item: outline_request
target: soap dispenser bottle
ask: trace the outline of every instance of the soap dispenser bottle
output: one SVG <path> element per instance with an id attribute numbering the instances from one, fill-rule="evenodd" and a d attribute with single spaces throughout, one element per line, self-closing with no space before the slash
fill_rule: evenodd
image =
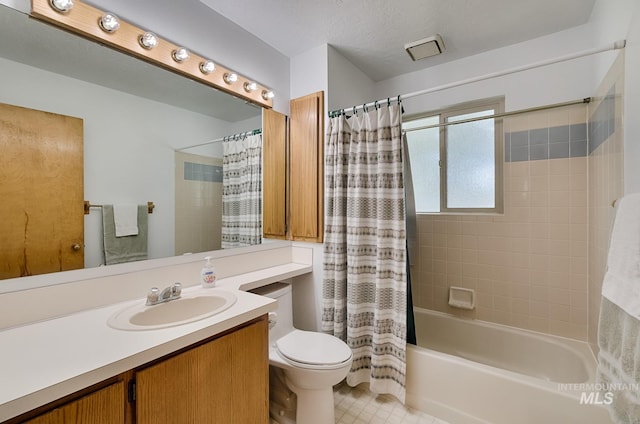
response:
<path id="1" fill-rule="evenodd" d="M 211 257 L 205 257 L 206 262 L 201 271 L 201 281 L 202 287 L 206 288 L 210 288 L 215 287 L 216 276 L 216 272 L 214 267 L 211 261 Z"/>

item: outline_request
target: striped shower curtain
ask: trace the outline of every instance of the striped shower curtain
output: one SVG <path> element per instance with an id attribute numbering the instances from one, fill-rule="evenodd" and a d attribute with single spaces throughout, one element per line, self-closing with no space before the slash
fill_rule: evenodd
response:
<path id="1" fill-rule="evenodd" d="M 223 141 L 223 185 L 222 206 L 223 210 L 222 219 L 222 248 L 225 249 L 260 244 L 262 239 L 262 135 L 250 135 L 239 139 L 229 139 Z"/>
<path id="2" fill-rule="evenodd" d="M 345 340 L 352 350 L 354 358 L 352 367 L 347 377 L 347 383 L 352 386 L 368 381 L 372 392 L 391 394 L 405 402 L 407 287 L 405 209 L 403 175 L 403 147 L 401 131 L 401 105 L 386 105 L 348 118 L 342 116 L 330 118 L 325 150 L 326 192 L 326 221 L 325 225 L 322 330 Z"/>

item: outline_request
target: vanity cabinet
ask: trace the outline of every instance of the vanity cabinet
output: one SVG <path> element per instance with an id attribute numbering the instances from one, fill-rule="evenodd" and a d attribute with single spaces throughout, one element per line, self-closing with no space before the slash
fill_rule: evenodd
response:
<path id="1" fill-rule="evenodd" d="M 323 239 L 324 189 L 323 179 L 324 175 L 324 93 L 320 91 L 290 101 L 289 175 L 289 205 L 290 239 L 295 240 L 321 243 Z"/>
<path id="2" fill-rule="evenodd" d="M 135 411 L 137 424 L 178 423 L 222 423 L 227 424 L 268 423 L 268 331 L 266 319 L 257 322 L 229 334 L 183 352 L 141 370 L 135 372 L 136 390 Z"/>
<path id="3" fill-rule="evenodd" d="M 226 332 L 137 368 L 118 375 L 96 385 L 10 420 L 5 423 L 52 424 L 131 424 L 184 423 L 267 424 L 269 419 L 268 368 L 268 317 L 263 316 Z"/>
<path id="4" fill-rule="evenodd" d="M 25 421 L 19 421 L 28 424 L 67 424 L 71 423 L 94 424 L 120 424 L 125 423 L 125 410 L 126 406 L 125 385 L 123 380 L 105 387 L 94 391 L 78 399 L 66 403 L 32 419 Z"/>

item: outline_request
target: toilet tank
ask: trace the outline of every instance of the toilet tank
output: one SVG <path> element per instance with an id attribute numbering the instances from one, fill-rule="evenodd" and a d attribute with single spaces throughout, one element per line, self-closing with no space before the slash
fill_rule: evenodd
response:
<path id="1" fill-rule="evenodd" d="M 287 283 L 278 282 L 272 284 L 254 289 L 249 292 L 278 300 L 276 312 L 269 315 L 270 325 L 269 337 L 271 344 L 283 336 L 293 331 L 292 302 L 292 292 L 291 285 Z"/>

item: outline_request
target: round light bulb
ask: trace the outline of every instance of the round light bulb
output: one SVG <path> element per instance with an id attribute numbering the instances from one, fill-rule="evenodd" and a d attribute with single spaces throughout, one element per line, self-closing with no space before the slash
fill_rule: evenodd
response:
<path id="1" fill-rule="evenodd" d="M 189 53 L 187 49 L 183 47 L 178 48 L 172 52 L 172 56 L 174 60 L 175 61 L 179 63 L 186 61 L 189 57 Z"/>
<path id="2" fill-rule="evenodd" d="M 199 66 L 200 70 L 203 74 L 209 74 L 215 71 L 215 65 L 213 61 L 209 60 L 203 62 L 201 62 Z"/>
<path id="3" fill-rule="evenodd" d="M 155 34 L 151 32 L 146 32 L 139 38 L 139 42 L 142 47 L 146 49 L 151 49 L 157 46 L 158 42 L 158 40 Z"/>
<path id="4" fill-rule="evenodd" d="M 267 100 L 274 98 L 275 95 L 273 91 L 269 90 L 270 91 L 264 90 L 262 92 L 262 97 L 265 101 L 269 101 Z"/>
<path id="5" fill-rule="evenodd" d="M 225 73 L 223 77 L 224 80 L 227 84 L 231 84 L 237 81 L 238 77 L 238 75 L 234 73 Z"/>
<path id="6" fill-rule="evenodd" d="M 73 0 L 50 0 L 50 6 L 55 10 L 59 12 L 64 13 L 69 11 L 73 8 L 73 4 L 74 6 Z"/>
<path id="7" fill-rule="evenodd" d="M 120 25 L 118 17 L 116 15 L 109 13 L 105 13 L 101 18 L 99 22 L 101 28 L 105 31 L 110 33 L 114 32 L 118 29 Z"/>
<path id="8" fill-rule="evenodd" d="M 244 90 L 247 92 L 251 92 L 257 90 L 258 86 L 256 82 L 250 81 L 252 82 L 245 82 L 244 85 Z"/>

